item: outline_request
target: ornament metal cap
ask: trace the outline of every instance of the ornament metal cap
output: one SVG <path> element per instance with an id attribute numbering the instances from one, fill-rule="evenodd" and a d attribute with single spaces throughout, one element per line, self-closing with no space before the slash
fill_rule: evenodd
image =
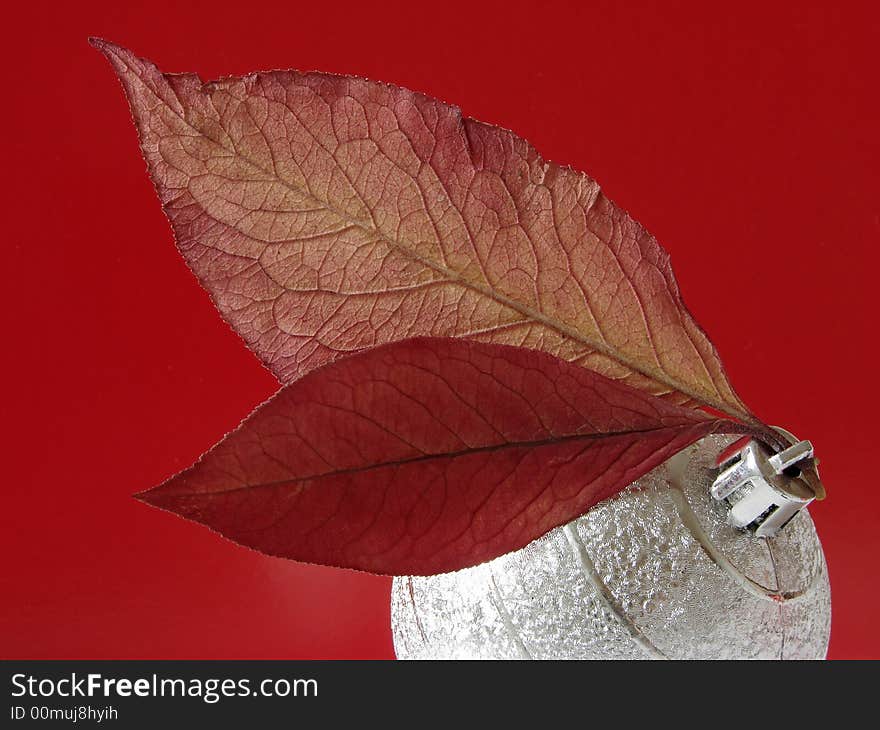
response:
<path id="1" fill-rule="evenodd" d="M 721 471 L 710 488 L 711 497 L 728 507 L 727 522 L 737 528 L 751 530 L 757 537 L 774 537 L 802 509 L 816 497 L 802 479 L 802 468 L 815 469 L 812 442 L 797 439 L 781 429 L 774 429 L 787 437 L 791 445 L 778 453 L 771 452 L 765 444 L 753 439 L 739 443 L 736 451 L 726 457 L 720 467 Z"/>

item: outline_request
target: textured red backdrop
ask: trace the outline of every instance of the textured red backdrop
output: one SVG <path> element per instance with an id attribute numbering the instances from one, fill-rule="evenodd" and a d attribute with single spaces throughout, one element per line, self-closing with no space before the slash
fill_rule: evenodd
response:
<path id="1" fill-rule="evenodd" d="M 612 197 L 655 233 L 671 253 L 686 302 L 716 342 L 738 391 L 759 414 L 815 441 L 831 498 L 813 510 L 830 566 L 834 610 L 831 657 L 879 657 L 880 639 L 875 622 L 880 535 L 874 470 L 875 446 L 880 151 L 877 82 L 878 12 L 856 6 L 813 9 L 717 4 L 549 3 L 380 3 L 214 2 L 23 3 L 5 11 L 2 141 L 4 219 L 2 409 L 3 477 L 0 507 L 0 657 L 391 657 L 387 579 L 265 558 L 128 497 L 186 466 L 277 388 L 275 382 L 220 319 L 178 255 L 139 154 L 122 91 L 105 60 L 85 43 L 88 34 L 114 39 L 172 71 L 199 71 L 205 78 L 281 66 L 351 73 L 396 83 L 457 103 L 467 115 L 515 129 L 549 158 L 589 171 Z"/>

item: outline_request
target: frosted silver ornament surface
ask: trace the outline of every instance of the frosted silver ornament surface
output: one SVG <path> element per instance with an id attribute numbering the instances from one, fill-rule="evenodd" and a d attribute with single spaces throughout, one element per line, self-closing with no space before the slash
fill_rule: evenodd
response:
<path id="1" fill-rule="evenodd" d="M 522 549 L 473 568 L 431 577 L 398 577 L 393 582 L 391 612 L 395 651 L 400 659 L 470 658 L 601 659 L 712 659 L 719 658 L 820 659 L 826 654 L 830 628 L 830 594 L 824 555 L 807 510 L 802 511 L 776 538 L 760 539 L 732 528 L 707 492 L 715 474 L 714 459 L 734 438 L 710 436 L 689 448 L 581 518 L 551 532 Z"/>

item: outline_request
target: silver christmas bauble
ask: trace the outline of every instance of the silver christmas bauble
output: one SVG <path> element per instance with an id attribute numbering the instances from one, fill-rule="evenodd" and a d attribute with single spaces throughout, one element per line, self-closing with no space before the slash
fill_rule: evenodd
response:
<path id="1" fill-rule="evenodd" d="M 435 576 L 394 578 L 392 593 L 392 628 L 396 655 L 402 659 L 472 658 L 599 659 L 673 658 L 678 659 L 816 659 L 825 657 L 830 631 L 830 593 L 824 554 L 806 508 L 774 538 L 760 538 L 729 526 L 720 507 L 708 494 L 716 473 L 715 458 L 733 439 L 710 435 L 578 519 L 551 532 L 522 549 L 469 569 Z"/>

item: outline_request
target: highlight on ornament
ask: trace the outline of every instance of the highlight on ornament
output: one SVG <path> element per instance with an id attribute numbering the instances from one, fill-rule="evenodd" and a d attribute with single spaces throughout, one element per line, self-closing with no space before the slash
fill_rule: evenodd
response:
<path id="1" fill-rule="evenodd" d="M 392 630 L 398 658 L 649 659 L 824 658 L 830 628 L 830 593 L 824 555 L 806 506 L 825 497 L 811 443 L 764 423 L 735 393 L 714 346 L 684 305 L 665 249 L 586 174 L 546 160 L 516 133 L 462 116 L 455 106 L 390 84 L 319 72 L 270 71 L 204 83 L 195 73 L 169 74 L 117 44 L 92 38 L 122 83 L 137 130 L 141 150 L 181 255 L 224 319 L 279 381 L 280 390 L 189 468 L 136 497 L 149 504 L 201 524 L 242 545 L 282 558 L 395 576 L 391 599 Z"/>

